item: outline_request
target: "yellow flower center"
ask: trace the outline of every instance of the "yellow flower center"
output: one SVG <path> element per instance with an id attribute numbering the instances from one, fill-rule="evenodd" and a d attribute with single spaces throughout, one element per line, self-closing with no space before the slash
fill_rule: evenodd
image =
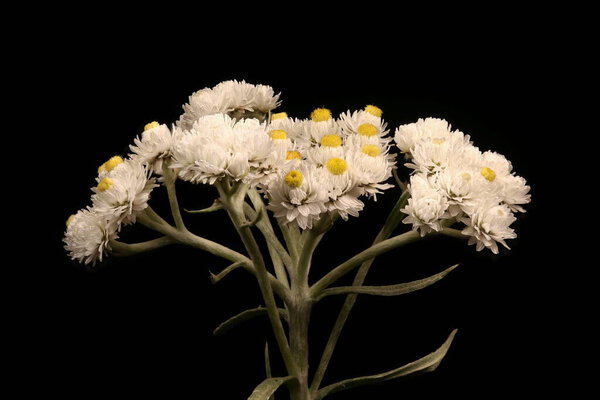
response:
<path id="1" fill-rule="evenodd" d="M 338 147 L 342 145 L 342 140 L 340 136 L 339 135 L 331 134 L 327 134 L 329 135 L 325 135 L 322 137 L 320 142 L 321 146 L 332 147 Z"/>
<path id="2" fill-rule="evenodd" d="M 460 174 L 461 178 L 467 181 L 470 181 L 472 177 L 471 176 L 469 173 L 465 172 L 464 172 Z"/>
<path id="3" fill-rule="evenodd" d="M 270 133 L 271 139 L 276 140 L 283 140 L 288 138 L 287 132 L 283 130 L 272 130 Z"/>
<path id="4" fill-rule="evenodd" d="M 329 171 L 333 174 L 336 175 L 340 175 L 344 173 L 348 169 L 348 165 L 346 161 L 340 158 L 332 158 L 327 161 L 326 166 Z"/>
<path id="5" fill-rule="evenodd" d="M 360 135 L 367 136 L 373 136 L 378 134 L 378 128 L 372 124 L 368 123 L 366 123 L 360 125 L 357 130 Z"/>
<path id="6" fill-rule="evenodd" d="M 98 168 L 98 173 L 105 172 L 109 172 L 119 165 L 124 162 L 123 158 L 119 156 L 113 156 L 107 161 Z"/>
<path id="7" fill-rule="evenodd" d="M 367 144 L 362 147 L 362 152 L 372 157 L 375 157 L 381 154 L 381 149 L 376 145 Z"/>
<path id="8" fill-rule="evenodd" d="M 318 108 L 314 110 L 313 110 L 311 114 L 311 117 L 312 121 L 319 122 L 326 121 L 332 118 L 332 115 L 330 110 L 325 108 Z"/>
<path id="9" fill-rule="evenodd" d="M 445 141 L 445 139 L 443 138 L 434 138 L 432 139 L 432 143 L 433 143 L 437 145 L 443 144 Z"/>
<path id="10" fill-rule="evenodd" d="M 70 215 L 66 221 L 66 226 L 69 227 L 71 223 L 72 223 L 75 218 L 75 217 L 74 213 L 73 215 Z"/>
<path id="11" fill-rule="evenodd" d="M 102 179 L 97 186 L 97 189 L 101 192 L 103 192 L 109 189 L 113 184 L 113 180 L 107 177 L 106 177 Z"/>
<path id="12" fill-rule="evenodd" d="M 293 188 L 297 188 L 301 186 L 303 182 L 303 175 L 300 171 L 296 170 L 291 170 L 285 177 L 285 182 L 288 186 Z"/>
<path id="13" fill-rule="evenodd" d="M 161 125 L 156 121 L 152 121 L 144 126 L 144 131 L 147 131 L 158 127 Z"/>
<path id="14" fill-rule="evenodd" d="M 483 167 L 485 168 L 481 168 L 480 172 L 482 176 L 486 179 L 491 182 L 495 180 L 496 179 L 496 175 L 495 171 L 488 167 Z"/>
<path id="15" fill-rule="evenodd" d="M 300 152 L 298 151 L 293 150 L 291 151 L 287 151 L 286 160 L 301 159 L 302 157 Z"/>
<path id="16" fill-rule="evenodd" d="M 271 120 L 285 119 L 289 117 L 288 116 L 286 112 L 282 112 L 278 113 L 275 113 L 271 115 Z"/>
<path id="17" fill-rule="evenodd" d="M 367 105 L 364 110 L 366 112 L 376 117 L 381 117 L 383 112 L 379 107 L 372 105 Z"/>

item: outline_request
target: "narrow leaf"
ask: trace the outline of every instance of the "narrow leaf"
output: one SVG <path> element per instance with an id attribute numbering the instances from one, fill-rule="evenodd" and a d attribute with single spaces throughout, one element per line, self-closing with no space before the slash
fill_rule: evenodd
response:
<path id="1" fill-rule="evenodd" d="M 224 322 L 219 325 L 212 333 L 216 336 L 221 335 L 229 331 L 233 328 L 241 323 L 260 316 L 267 315 L 267 307 L 257 307 L 257 308 L 245 310 L 238 314 L 230 318 Z M 282 318 L 286 320 L 288 319 L 288 315 L 287 310 L 279 308 L 278 310 Z"/>
<path id="2" fill-rule="evenodd" d="M 365 294 L 381 296 L 396 296 L 420 290 L 435 283 L 443 278 L 454 269 L 458 267 L 458 263 L 441 272 L 426 278 L 410 282 L 392 285 L 378 286 L 349 286 L 335 287 L 326 289 L 317 296 L 317 301 L 327 296 L 345 294 Z"/>
<path id="3" fill-rule="evenodd" d="M 440 363 L 446 354 L 453 340 L 457 330 L 455 329 L 450 334 L 442 346 L 432 353 L 417 360 L 396 369 L 380 374 L 360 377 L 348 379 L 325 387 L 317 392 L 316 400 L 322 399 L 328 395 L 334 393 L 344 390 L 360 386 L 379 383 L 385 381 L 397 378 L 418 372 L 426 372 L 433 371 Z"/>
<path id="4" fill-rule="evenodd" d="M 249 400 L 268 400 L 271 395 L 283 384 L 295 379 L 295 378 L 291 376 L 286 377 L 268 378 L 258 385 L 252 393 L 248 399 Z"/>
<path id="5" fill-rule="evenodd" d="M 267 379 L 272 377 L 270 358 L 268 341 L 266 341 L 265 344 L 264 356 L 265 362 L 265 369 Z M 275 400 L 275 396 L 273 393 L 269 398 L 268 400 Z"/>

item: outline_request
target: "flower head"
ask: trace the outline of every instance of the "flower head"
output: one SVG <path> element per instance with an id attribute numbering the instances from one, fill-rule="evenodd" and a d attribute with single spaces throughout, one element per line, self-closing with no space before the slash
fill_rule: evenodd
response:
<path id="1" fill-rule="evenodd" d="M 92 197 L 93 207 L 96 213 L 114 222 L 119 230 L 121 224 L 128 224 L 136 222 L 136 216 L 144 210 L 150 197 L 150 193 L 157 185 L 154 178 L 150 178 L 148 170 L 138 161 L 127 159 L 109 172 L 97 178 L 98 184 L 93 190 L 94 194 Z"/>
<path id="2" fill-rule="evenodd" d="M 93 209 L 82 209 L 68 219 L 67 226 L 64 238 L 65 248 L 68 252 L 71 259 L 88 264 L 94 265 L 97 261 L 101 261 L 106 253 L 110 248 L 109 244 L 110 240 L 117 238 L 117 226 L 115 222 L 102 213 L 98 213 Z"/>

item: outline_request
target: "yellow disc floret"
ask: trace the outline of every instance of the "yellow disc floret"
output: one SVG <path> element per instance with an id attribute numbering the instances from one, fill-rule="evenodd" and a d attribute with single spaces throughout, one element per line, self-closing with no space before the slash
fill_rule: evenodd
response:
<path id="1" fill-rule="evenodd" d="M 437 145 L 443 144 L 445 141 L 445 139 L 443 138 L 434 138 L 432 139 L 432 143 L 433 143 Z"/>
<path id="2" fill-rule="evenodd" d="M 287 151 L 286 160 L 301 159 L 302 157 L 301 153 L 299 151 L 291 150 L 292 151 Z"/>
<path id="3" fill-rule="evenodd" d="M 98 172 L 99 174 L 103 172 L 109 172 L 119 165 L 124 162 L 123 158 L 119 156 L 114 156 L 104 163 L 98 168 Z"/>
<path id="4" fill-rule="evenodd" d="M 272 130 L 270 133 L 271 139 L 276 140 L 283 140 L 288 138 L 287 132 L 283 130 Z"/>
<path id="5" fill-rule="evenodd" d="M 495 180 L 496 179 L 496 175 L 495 171 L 488 167 L 482 167 L 480 171 L 481 175 L 487 180 L 491 182 Z"/>
<path id="6" fill-rule="evenodd" d="M 367 144 L 362 147 L 362 152 L 372 157 L 375 157 L 381 154 L 381 149 L 376 145 Z"/>
<path id="7" fill-rule="evenodd" d="M 109 189 L 113 184 L 113 180 L 107 177 L 106 177 L 102 179 L 97 186 L 97 189 L 101 192 L 103 192 Z"/>
<path id="8" fill-rule="evenodd" d="M 461 178 L 465 180 L 466 181 L 470 181 L 471 179 L 471 175 L 469 174 L 470 173 L 464 172 L 460 174 Z"/>
<path id="9" fill-rule="evenodd" d="M 378 134 L 379 132 L 378 128 L 374 125 L 369 123 L 364 123 L 366 124 L 362 124 L 358 127 L 357 131 L 360 135 L 367 136 L 373 136 Z"/>
<path id="10" fill-rule="evenodd" d="M 324 135 L 321 139 L 320 144 L 321 146 L 330 147 L 338 147 L 342 145 L 342 140 L 340 136 L 339 135 L 331 134 L 327 134 L 329 135 Z"/>
<path id="11" fill-rule="evenodd" d="M 302 173 L 300 171 L 296 170 L 291 170 L 285 177 L 285 182 L 289 187 L 293 188 L 297 188 L 301 186 L 304 178 Z"/>
<path id="12" fill-rule="evenodd" d="M 383 112 L 379 107 L 372 105 L 367 105 L 364 110 L 366 112 L 376 117 L 381 117 Z"/>
<path id="13" fill-rule="evenodd" d="M 327 169 L 333 174 L 336 175 L 340 175 L 344 173 L 348 169 L 348 165 L 346 161 L 340 158 L 335 157 L 328 160 L 326 164 Z"/>
<path id="14" fill-rule="evenodd" d="M 73 221 L 75 219 L 75 215 L 73 214 L 74 215 L 70 215 L 66 221 L 66 226 L 69 227 L 69 226 Z"/>
<path id="15" fill-rule="evenodd" d="M 318 108 L 314 110 L 313 110 L 310 116 L 312 120 L 312 121 L 319 122 L 326 121 L 332 118 L 332 114 L 330 110 L 325 108 Z"/>
<path id="16" fill-rule="evenodd" d="M 271 120 L 285 119 L 289 117 L 288 116 L 286 112 L 282 112 L 278 113 L 275 113 L 271 115 Z"/>
<path id="17" fill-rule="evenodd" d="M 152 121 L 144 126 L 144 131 L 147 131 L 158 127 L 161 125 L 156 121 Z"/>

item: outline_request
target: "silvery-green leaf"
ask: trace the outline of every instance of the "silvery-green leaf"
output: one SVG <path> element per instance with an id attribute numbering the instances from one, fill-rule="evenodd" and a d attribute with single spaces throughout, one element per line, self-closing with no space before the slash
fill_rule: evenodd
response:
<path id="1" fill-rule="evenodd" d="M 258 385 L 252 393 L 248 399 L 249 400 L 268 400 L 271 395 L 283 384 L 295 379 L 295 378 L 291 376 L 286 377 L 268 378 Z"/>
<path id="2" fill-rule="evenodd" d="M 382 382 L 404 376 L 421 371 L 426 372 L 433 371 L 440 363 L 446 354 L 457 331 L 455 328 L 450 334 L 443 345 L 434 352 L 417 360 L 398 368 L 381 374 L 352 378 L 329 385 L 318 391 L 315 400 L 320 400 L 330 394 L 355 387 Z"/>
<path id="3" fill-rule="evenodd" d="M 456 264 L 441 272 L 426 278 L 410 282 L 392 285 L 378 286 L 346 286 L 329 288 L 324 290 L 317 298 L 317 301 L 327 296 L 343 294 L 365 294 L 381 296 L 395 296 L 417 291 L 435 283 L 443 278 L 449 273 L 456 268 L 460 264 Z"/>
<path id="4" fill-rule="evenodd" d="M 256 307 L 258 308 L 249 309 L 242 312 L 230 318 L 224 322 L 219 325 L 213 332 L 215 336 L 224 334 L 239 324 L 259 316 L 267 315 L 267 307 Z M 288 314 L 285 309 L 278 309 L 280 315 L 283 319 L 287 320 Z"/>

